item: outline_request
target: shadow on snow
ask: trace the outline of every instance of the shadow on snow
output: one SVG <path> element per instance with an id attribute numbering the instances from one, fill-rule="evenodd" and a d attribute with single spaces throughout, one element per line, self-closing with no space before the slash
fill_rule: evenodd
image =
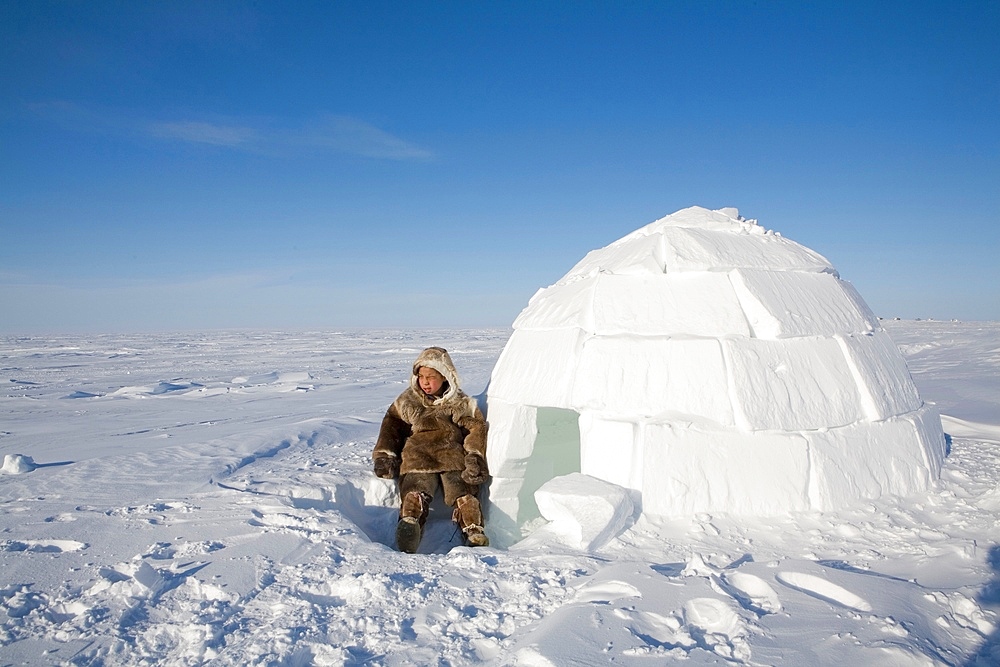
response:
<path id="1" fill-rule="evenodd" d="M 993 578 L 983 586 L 977 597 L 978 602 L 984 605 L 994 607 L 1000 607 L 1000 545 L 994 545 L 989 550 L 987 560 L 993 571 Z M 1000 627 L 996 627 L 986 639 L 977 652 L 964 663 L 964 667 L 986 667 L 1000 664 Z"/>

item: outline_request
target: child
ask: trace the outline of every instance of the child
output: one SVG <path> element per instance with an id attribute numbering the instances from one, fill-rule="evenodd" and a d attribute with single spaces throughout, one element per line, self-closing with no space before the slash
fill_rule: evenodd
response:
<path id="1" fill-rule="evenodd" d="M 422 351 L 414 363 L 409 387 L 392 404 L 384 417 L 373 453 L 374 471 L 378 477 L 388 479 L 398 478 L 401 507 L 396 533 L 397 548 L 405 553 L 416 553 L 431 501 L 440 485 L 446 504 L 455 508 L 452 518 L 461 528 L 465 544 L 472 546 L 488 546 L 480 503 L 477 498 L 479 487 L 489 476 L 485 456 L 488 425 L 474 399 L 461 392 L 457 372 L 446 350 L 439 347 L 431 347 Z"/>

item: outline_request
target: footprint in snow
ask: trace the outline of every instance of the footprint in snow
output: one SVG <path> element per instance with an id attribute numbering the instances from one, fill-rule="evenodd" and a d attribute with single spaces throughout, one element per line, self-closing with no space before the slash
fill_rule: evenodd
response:
<path id="1" fill-rule="evenodd" d="M 31 584 L 21 584 L 3 591 L 4 597 L 0 605 L 6 609 L 7 616 L 11 618 L 22 618 L 27 616 L 34 610 L 44 606 L 46 602 L 46 595 L 30 590 Z"/>
<path id="2" fill-rule="evenodd" d="M 655 612 L 645 611 L 628 611 L 624 609 L 619 609 L 614 612 L 618 617 L 629 622 L 629 630 L 638 638 L 650 646 L 662 648 L 683 648 L 688 649 L 696 646 L 696 642 L 684 628 L 682 620 L 676 615 L 663 615 Z"/>
<path id="3" fill-rule="evenodd" d="M 105 510 L 104 514 L 108 516 L 138 520 L 153 525 L 168 525 L 168 512 L 190 513 L 199 509 L 185 502 L 157 502 L 143 505 L 122 507 Z"/>
<path id="4" fill-rule="evenodd" d="M 730 660 L 744 661 L 750 658 L 750 648 L 747 640 L 749 632 L 746 624 L 725 601 L 713 598 L 695 598 L 685 602 L 681 609 L 668 616 L 646 611 L 631 612 L 620 608 L 615 612 L 618 617 L 630 622 L 629 630 L 638 638 L 646 643 L 647 647 L 627 650 L 625 654 L 642 656 L 665 650 L 670 651 L 678 649 L 688 652 L 696 648 L 709 651 Z"/>
<path id="5" fill-rule="evenodd" d="M 713 598 L 696 598 L 685 602 L 683 609 L 683 618 L 685 626 L 692 637 L 697 641 L 698 645 L 728 659 L 741 660 L 748 660 L 750 656 L 750 648 L 747 640 L 749 632 L 745 622 L 726 602 Z"/>

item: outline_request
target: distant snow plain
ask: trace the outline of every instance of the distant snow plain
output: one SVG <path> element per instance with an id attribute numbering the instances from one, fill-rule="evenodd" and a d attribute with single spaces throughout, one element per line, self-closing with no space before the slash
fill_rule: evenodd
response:
<path id="1" fill-rule="evenodd" d="M 802 513 L 767 519 L 705 514 L 671 521 L 636 515 L 619 535 L 596 550 L 580 550 L 540 532 L 508 549 L 461 547 L 447 509 L 436 504 L 420 554 L 400 554 L 392 546 L 397 500 L 392 484 L 372 476 L 370 454 L 383 413 L 405 385 L 413 358 L 428 344 L 448 347 L 470 395 L 483 392 L 509 330 L 395 330 L 7 337 L 0 339 L 0 455 L 0 663 L 68 665 L 652 665 L 675 661 L 695 665 L 1000 665 L 1000 323 L 885 320 L 884 325 L 903 354 L 923 399 L 940 410 L 950 449 L 940 481 L 927 493 L 866 501 L 834 513 Z"/>

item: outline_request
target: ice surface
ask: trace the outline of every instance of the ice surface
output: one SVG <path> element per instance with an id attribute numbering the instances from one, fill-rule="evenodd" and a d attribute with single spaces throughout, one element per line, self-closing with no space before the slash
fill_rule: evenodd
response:
<path id="1" fill-rule="evenodd" d="M 648 515 L 684 515 L 695 511 L 772 515 L 794 510 L 837 508 L 862 499 L 924 490 L 938 477 L 945 443 L 936 411 L 925 409 L 902 357 L 856 290 L 819 254 L 739 216 L 735 209 L 708 210 L 693 206 L 649 224 L 603 248 L 592 251 L 555 284 L 538 291 L 514 323 L 514 331 L 492 373 L 486 401 L 490 407 L 490 463 L 502 480 L 503 493 L 490 494 L 498 512 L 517 524 L 530 515 L 531 493 L 546 481 L 524 471 L 537 443 L 534 418 L 538 411 L 552 408 L 571 412 L 578 419 L 578 438 L 560 449 L 580 462 L 582 472 L 631 489 Z"/>

